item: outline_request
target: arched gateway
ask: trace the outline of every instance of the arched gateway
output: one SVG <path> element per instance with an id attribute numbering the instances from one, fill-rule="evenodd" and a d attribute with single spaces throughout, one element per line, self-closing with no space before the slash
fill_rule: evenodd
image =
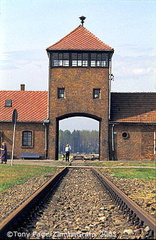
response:
<path id="1" fill-rule="evenodd" d="M 49 118 L 50 122 L 49 126 L 48 143 L 49 143 L 48 150 L 48 157 L 52 159 L 58 159 L 58 122 L 62 119 L 73 116 L 86 116 L 98 120 L 100 124 L 99 130 L 100 134 L 99 144 L 100 148 L 100 159 L 105 160 L 109 158 L 108 135 L 108 126 L 110 107 L 111 60 L 114 50 L 110 47 L 101 41 L 84 27 L 83 25 L 79 25 L 78 27 L 59 41 L 46 49 L 49 57 Z"/>

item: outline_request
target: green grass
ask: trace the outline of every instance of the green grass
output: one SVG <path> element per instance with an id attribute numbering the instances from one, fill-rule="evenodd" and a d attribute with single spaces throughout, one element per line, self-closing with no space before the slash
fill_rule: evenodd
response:
<path id="1" fill-rule="evenodd" d="M 43 175 L 49 172 L 53 172 L 57 170 L 57 168 L 55 167 L 41 166 L 17 165 L 9 166 L 11 165 L 6 165 L 2 164 L 4 165 L 0 165 L 0 192 L 1 192 L 5 191 L 13 186 L 13 185 L 22 184 L 29 178 L 36 176 Z"/>
<path id="2" fill-rule="evenodd" d="M 156 180 L 156 173 L 155 169 L 143 168 L 127 168 L 129 169 L 125 168 L 120 169 L 118 168 L 114 168 L 116 169 L 111 169 L 105 170 L 109 172 L 111 176 L 122 178 L 132 178 L 130 179 L 134 178 L 141 179 L 152 180 Z"/>
<path id="3" fill-rule="evenodd" d="M 87 162 L 86 160 L 85 165 L 90 165 L 100 167 L 121 167 L 119 166 L 123 167 L 126 166 L 124 167 L 129 166 L 138 166 L 142 167 L 140 166 L 147 167 L 155 167 L 156 165 L 154 162 L 145 162 L 147 163 L 141 162 L 136 162 L 130 161 L 132 162 L 126 161 L 103 161 L 93 162 L 91 161 Z"/>

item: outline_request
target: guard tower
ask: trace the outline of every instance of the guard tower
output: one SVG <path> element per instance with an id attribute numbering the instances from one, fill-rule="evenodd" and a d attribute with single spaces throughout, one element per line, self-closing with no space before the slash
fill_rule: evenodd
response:
<path id="1" fill-rule="evenodd" d="M 58 140 L 59 120 L 74 116 L 82 116 L 89 117 L 98 121 L 99 121 L 99 148 L 100 160 L 107 160 L 109 156 L 108 139 L 108 129 L 110 97 L 111 60 L 114 50 L 100 40 L 83 26 L 85 17 L 81 16 L 81 24 L 75 29 L 59 41 L 46 49 L 49 57 L 49 118 L 50 122 L 49 127 L 48 144 L 49 142 L 48 151 L 48 158 L 58 160 Z"/>

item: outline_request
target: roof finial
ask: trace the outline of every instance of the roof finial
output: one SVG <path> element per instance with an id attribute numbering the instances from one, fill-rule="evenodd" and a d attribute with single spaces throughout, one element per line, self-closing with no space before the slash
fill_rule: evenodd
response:
<path id="1" fill-rule="evenodd" d="M 80 16 L 82 17 L 79 17 L 81 21 L 82 26 L 83 26 L 84 20 L 87 18 L 84 16 Z"/>

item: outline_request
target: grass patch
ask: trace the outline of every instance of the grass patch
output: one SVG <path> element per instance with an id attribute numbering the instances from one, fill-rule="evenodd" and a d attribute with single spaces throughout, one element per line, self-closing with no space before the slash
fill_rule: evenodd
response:
<path id="1" fill-rule="evenodd" d="M 15 165 L 11 166 L 2 164 L 4 165 L 0 165 L 0 192 L 4 191 L 12 187 L 13 185 L 22 184 L 29 178 L 36 176 L 43 175 L 46 173 L 54 171 L 58 168 L 54 167 L 42 166 L 37 166 L 19 165 Z"/>
<path id="2" fill-rule="evenodd" d="M 108 169 L 108 173 L 109 172 L 111 176 L 121 178 L 129 178 L 133 179 L 131 178 L 141 179 L 152 180 L 156 180 L 156 173 L 155 169 L 143 168 L 129 168 L 131 169 L 124 168 L 120 169 L 116 168 L 114 169 Z"/>
<path id="3" fill-rule="evenodd" d="M 103 161 L 93 162 L 89 161 L 88 163 L 86 160 L 85 165 L 91 165 L 99 167 L 117 167 L 124 166 L 122 167 L 126 166 L 124 167 L 129 166 L 138 166 L 142 167 L 140 166 L 147 167 L 155 167 L 156 165 L 154 162 L 146 162 L 148 163 L 140 162 L 134 162 L 130 161 L 132 162 L 124 161 L 126 162 L 116 161 Z"/>

